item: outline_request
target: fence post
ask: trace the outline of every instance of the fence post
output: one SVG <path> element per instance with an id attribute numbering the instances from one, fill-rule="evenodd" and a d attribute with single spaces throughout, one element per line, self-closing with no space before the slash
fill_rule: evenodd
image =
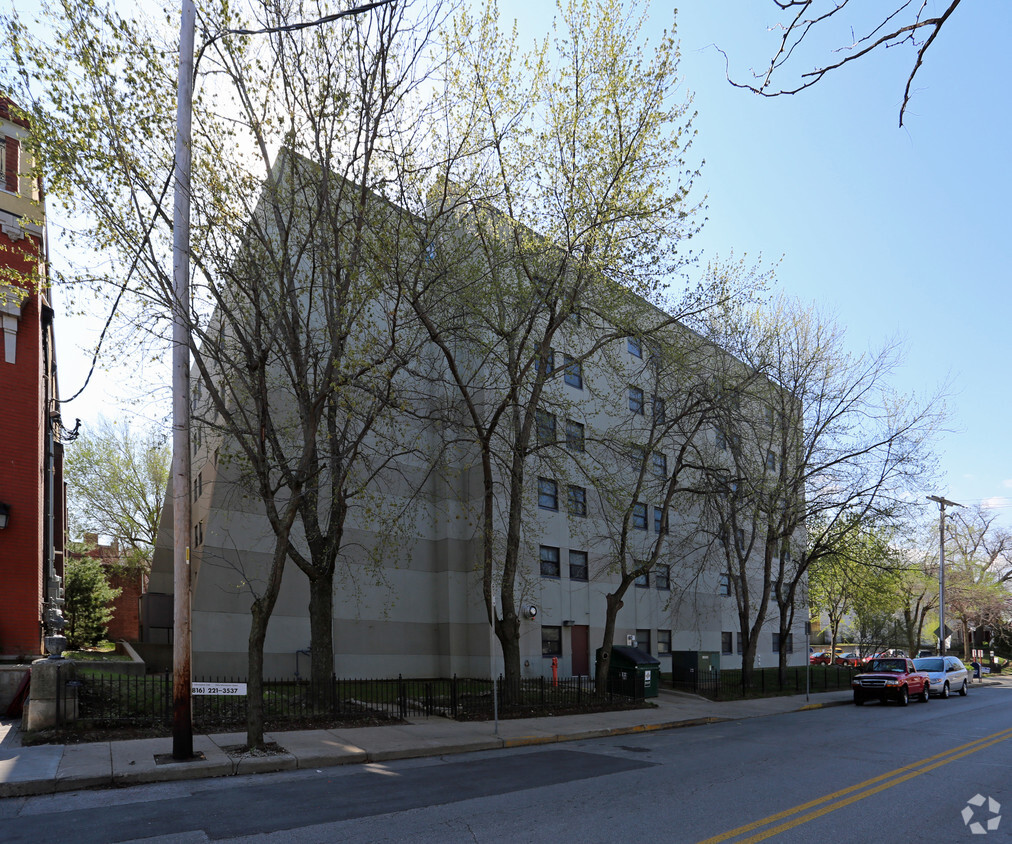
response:
<path id="1" fill-rule="evenodd" d="M 458 714 L 457 683 L 457 676 L 455 673 L 451 679 L 450 687 L 451 697 L 451 712 L 454 718 L 456 718 Z"/>
<path id="2" fill-rule="evenodd" d="M 401 718 L 406 718 L 407 712 L 406 690 L 401 673 L 398 676 L 398 692 L 399 714 Z"/>

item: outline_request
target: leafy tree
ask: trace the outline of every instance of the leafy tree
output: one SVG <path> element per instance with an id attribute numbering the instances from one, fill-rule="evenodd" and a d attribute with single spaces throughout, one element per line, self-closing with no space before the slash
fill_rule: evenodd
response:
<path id="1" fill-rule="evenodd" d="M 428 274 L 406 293 L 441 362 L 433 377 L 443 384 L 447 407 L 439 411 L 454 455 L 449 462 L 478 468 L 481 488 L 475 511 L 486 613 L 502 648 L 508 689 L 520 676 L 520 635 L 525 589 L 524 534 L 537 512 L 532 480 L 545 452 L 537 443 L 538 417 L 545 402 L 579 403 L 584 377 L 601 349 L 633 332 L 645 308 L 628 290 L 668 307 L 667 324 L 713 300 L 713 289 L 700 289 L 679 302 L 664 294 L 663 283 L 689 260 L 680 243 L 694 232 L 699 207 L 688 198 L 697 171 L 685 161 L 692 135 L 690 102 L 678 99 L 677 50 L 673 32 L 661 32 L 652 50 L 642 45 L 643 19 L 639 4 L 569 0 L 560 4 L 551 39 L 524 53 L 513 34 L 502 31 L 494 3 L 485 4 L 475 15 L 461 10 L 450 33 L 441 140 L 449 162 L 444 183 L 434 186 L 425 218 L 444 222 L 434 231 L 437 248 Z"/>
<path id="2" fill-rule="evenodd" d="M 108 624 L 113 614 L 109 604 L 120 594 L 121 590 L 111 588 L 108 582 L 105 567 L 100 560 L 87 554 L 89 548 L 83 544 L 73 543 L 65 563 L 64 574 L 64 612 L 67 620 L 66 633 L 69 647 L 73 649 L 96 645 L 105 638 Z"/>
<path id="3" fill-rule="evenodd" d="M 794 94 L 816 85 L 826 76 L 877 51 L 906 47 L 911 52 L 911 68 L 907 77 L 898 121 L 901 127 L 912 93 L 912 86 L 929 50 L 962 0 L 946 0 L 939 14 L 928 14 L 929 3 L 898 0 L 889 3 L 868 5 L 845 0 L 771 0 L 786 19 L 769 30 L 778 32 L 779 43 L 765 70 L 755 75 L 756 81 L 748 83 L 728 79 L 734 85 L 768 97 Z M 779 83 L 782 77 L 791 75 L 793 69 L 805 60 L 806 50 L 816 41 L 816 49 L 821 49 L 824 35 L 842 40 L 841 46 L 831 49 L 833 60 L 815 59 L 809 69 L 802 69 L 791 82 Z"/>
<path id="4" fill-rule="evenodd" d="M 65 475 L 69 496 L 68 509 L 73 531 L 78 537 L 87 531 L 115 537 L 124 553 L 133 563 L 149 566 L 156 539 L 168 480 L 171 451 L 163 437 L 153 430 L 139 437 L 135 436 L 127 424 L 118 425 L 101 418 L 94 430 L 84 429 L 79 438 L 67 446 L 65 458 Z"/>
<path id="5" fill-rule="evenodd" d="M 1012 609 L 1012 593 L 1008 590 L 1012 579 L 1012 532 L 1000 524 L 996 512 L 979 506 L 970 509 L 956 508 L 946 520 L 946 586 L 945 590 L 946 616 L 951 612 L 959 622 L 964 646 L 964 659 L 970 661 L 972 643 L 971 628 L 1002 624 Z"/>

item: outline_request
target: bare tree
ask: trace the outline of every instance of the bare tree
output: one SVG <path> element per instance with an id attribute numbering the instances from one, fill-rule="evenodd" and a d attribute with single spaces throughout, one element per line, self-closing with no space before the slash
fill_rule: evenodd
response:
<path id="1" fill-rule="evenodd" d="M 783 299 L 764 312 L 749 316 L 723 343 L 744 365 L 736 381 L 729 372 L 725 388 L 735 399 L 724 403 L 724 442 L 730 460 L 722 479 L 728 494 L 714 498 L 716 522 L 729 561 L 746 643 L 760 630 L 771 598 L 777 609 L 781 673 L 786 670 L 787 651 L 801 587 L 812 563 L 843 548 L 850 537 L 872 525 L 885 524 L 908 510 L 909 492 L 932 466 L 928 444 L 943 415 L 942 400 L 936 396 L 923 401 L 894 394 L 888 378 L 899 362 L 898 349 L 890 343 L 874 354 L 855 356 L 847 351 L 842 330 L 814 310 Z M 745 591 L 757 594 L 746 614 Z"/>
<path id="2" fill-rule="evenodd" d="M 736 81 L 728 74 L 728 80 L 733 85 L 767 97 L 795 94 L 817 84 L 827 75 L 876 51 L 907 46 L 912 52 L 912 65 L 906 80 L 899 118 L 901 128 L 912 94 L 912 86 L 929 49 L 962 0 L 946 0 L 940 14 L 931 14 L 929 0 L 896 0 L 882 5 L 864 6 L 851 0 L 771 0 L 786 19 L 770 29 L 779 30 L 779 43 L 766 69 L 755 73 L 755 82 Z M 828 61 L 816 59 L 812 68 L 798 73 L 796 82 L 778 83 L 781 77 L 791 74 L 792 68 L 802 62 L 805 51 L 813 42 L 820 42 L 824 34 L 841 39 L 832 51 L 838 57 Z"/>
<path id="3" fill-rule="evenodd" d="M 248 743 L 263 745 L 263 643 L 289 557 L 310 577 L 314 676 L 330 677 L 333 665 L 332 600 L 335 559 L 343 551 L 345 518 L 397 457 L 383 411 L 395 397 L 397 375 L 413 348 L 403 332 L 395 276 L 417 272 L 420 254 L 414 222 L 399 209 L 424 190 L 397 174 L 424 172 L 411 157 L 420 128 L 418 90 L 440 7 L 415 17 L 410 4 L 382 5 L 364 17 L 326 28 L 287 25 L 320 18 L 317 4 L 279 4 L 266 0 L 252 8 L 259 20 L 244 29 L 268 29 L 261 38 L 243 36 L 227 3 L 201 10 L 205 42 L 198 51 L 192 211 L 195 314 L 190 329 L 197 381 L 194 408 L 206 445 L 217 444 L 220 471 L 257 502 L 270 528 L 271 546 L 258 570 L 235 558 L 250 601 Z M 16 17 L 5 21 L 19 46 L 15 56 L 21 93 L 40 123 L 38 142 L 44 169 L 53 174 L 54 190 L 87 213 L 81 234 L 111 257 L 144 312 L 144 329 L 161 338 L 171 309 L 170 223 L 164 200 L 171 154 L 173 51 L 159 49 L 155 24 L 137 24 L 91 3 L 59 2 L 50 23 L 64 36 L 59 51 L 35 38 Z"/>

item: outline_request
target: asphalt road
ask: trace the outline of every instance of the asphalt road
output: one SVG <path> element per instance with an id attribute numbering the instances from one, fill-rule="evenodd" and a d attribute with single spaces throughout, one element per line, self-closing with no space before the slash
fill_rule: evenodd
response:
<path id="1" fill-rule="evenodd" d="M 1012 841 L 1012 817 L 995 821 L 1004 810 L 1012 814 L 1012 687 L 974 688 L 968 697 L 899 706 L 839 707 L 676 730 L 523 749 L 214 780 L 207 780 L 42 797 L 0 799 L 0 842 L 63 842 L 108 844 L 125 841 L 460 842 L 536 841 L 613 842 L 823 841 L 860 842 L 939 840 Z M 971 833 L 975 822 L 989 838 Z"/>

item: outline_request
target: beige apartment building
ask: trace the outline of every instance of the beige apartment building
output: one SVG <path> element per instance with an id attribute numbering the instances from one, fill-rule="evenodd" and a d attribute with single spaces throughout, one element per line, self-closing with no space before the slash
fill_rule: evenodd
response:
<path id="1" fill-rule="evenodd" d="M 615 645 L 632 643 L 660 658 L 664 672 L 673 650 L 716 653 L 723 668 L 740 668 L 740 633 L 730 579 L 715 550 L 718 529 L 707 526 L 706 508 L 687 491 L 665 502 L 664 483 L 688 435 L 698 460 L 720 461 L 728 439 L 715 424 L 657 429 L 680 408 L 678 378 L 660 379 L 651 343 L 633 335 L 596 345 L 601 326 L 575 318 L 560 334 L 544 365 L 550 369 L 538 415 L 535 450 L 526 466 L 522 562 L 518 583 L 521 663 L 524 676 L 550 675 L 554 657 L 560 675 L 591 675 L 604 630 L 605 596 L 618 585 L 617 554 L 625 553 L 629 565 L 663 541 L 657 564 L 626 593 L 617 620 Z M 412 406 L 392 411 L 381 432 L 371 434 L 374 450 L 399 455 L 371 489 L 366 504 L 350 509 L 333 592 L 334 673 L 340 677 L 423 677 L 484 676 L 502 671 L 502 654 L 489 626 L 482 591 L 482 539 L 478 529 L 482 487 L 476 452 L 445 426 L 422 423 L 416 410 L 423 404 L 450 402 L 441 383 L 427 387 L 415 374 L 421 365 L 397 376 L 411 381 Z M 246 674 L 251 594 L 269 567 L 274 538 L 258 499 L 245 484 L 228 437 L 201 423 L 205 389 L 195 386 L 192 450 L 192 640 L 194 677 Z M 310 636 L 308 579 L 289 563 L 268 630 L 264 662 L 266 677 L 308 676 Z M 166 505 L 149 587 L 149 607 L 171 591 L 171 498 Z M 687 350 L 698 378 L 728 357 L 674 322 L 665 328 Z M 760 639 L 758 657 L 761 665 L 777 664 L 775 605 Z M 168 642 L 172 620 L 154 611 L 145 626 L 145 640 Z M 804 622 L 808 613 L 799 611 L 791 662 L 804 664 Z M 621 546 L 621 502 L 625 483 L 637 490 Z M 646 319 L 666 319 L 655 307 L 636 300 Z M 505 387 L 491 376 L 485 389 L 489 401 Z M 422 342 L 413 354 L 432 363 L 431 350 Z"/>

